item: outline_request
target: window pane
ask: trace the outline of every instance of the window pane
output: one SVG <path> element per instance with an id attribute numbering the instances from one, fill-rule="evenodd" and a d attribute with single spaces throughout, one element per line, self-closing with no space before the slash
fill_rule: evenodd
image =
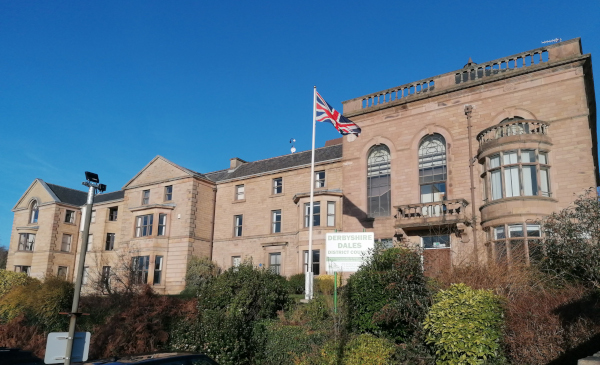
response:
<path id="1" fill-rule="evenodd" d="M 423 246 L 425 249 L 444 248 L 449 248 L 450 246 L 450 237 L 447 235 L 437 235 L 435 236 L 426 236 L 422 237 L 423 242 Z"/>
<path id="2" fill-rule="evenodd" d="M 513 167 L 507 168 L 504 169 L 505 177 L 504 181 L 506 188 L 506 197 L 512 197 L 520 195 L 520 185 L 519 180 L 518 167 L 517 166 Z"/>
<path id="3" fill-rule="evenodd" d="M 498 227 L 494 227 L 494 240 L 497 240 L 506 238 L 504 226 L 500 226 Z"/>
<path id="4" fill-rule="evenodd" d="M 522 240 L 510 240 L 511 256 L 511 263 L 516 264 L 523 264 L 526 262 L 525 247 L 524 240 L 520 239 Z"/>
<path id="5" fill-rule="evenodd" d="M 504 152 L 503 157 L 503 164 L 505 165 L 512 164 L 516 164 L 517 162 L 517 152 L 515 151 L 512 151 L 508 152 Z"/>
<path id="6" fill-rule="evenodd" d="M 334 225 L 335 227 L 335 202 L 328 202 L 327 211 L 327 226 L 333 227 Z"/>
<path id="7" fill-rule="evenodd" d="M 390 154 L 388 148 L 384 145 L 374 146 L 369 154 L 367 168 L 367 186 L 368 214 L 373 217 L 378 216 L 386 216 L 390 215 Z"/>
<path id="8" fill-rule="evenodd" d="M 509 237 L 524 237 L 523 226 L 522 224 L 517 224 L 519 225 L 509 225 Z"/>
<path id="9" fill-rule="evenodd" d="M 536 165 L 527 165 L 523 167 L 523 182 L 524 186 L 523 187 L 525 196 L 533 196 L 538 194 L 538 186 L 536 170 Z"/>
<path id="10" fill-rule="evenodd" d="M 547 164 L 547 153 L 545 152 L 539 152 L 539 162 L 542 164 Z"/>
<path id="11" fill-rule="evenodd" d="M 530 237 L 539 237 L 541 236 L 540 225 L 534 224 L 528 224 L 526 225 L 527 229 L 527 236 Z"/>
<path id="12" fill-rule="evenodd" d="M 535 157 L 535 150 L 522 150 L 521 153 L 521 162 L 524 163 L 529 163 L 536 162 Z"/>
<path id="13" fill-rule="evenodd" d="M 501 172 L 500 170 L 496 170 L 491 173 L 491 180 L 492 200 L 499 199 L 503 198 L 502 197 L 502 185 Z"/>
<path id="14" fill-rule="evenodd" d="M 507 256 L 506 245 L 505 241 L 498 241 L 494 243 L 494 244 L 496 260 L 496 263 L 501 264 L 505 264 L 507 261 Z"/>
<path id="15" fill-rule="evenodd" d="M 495 156 L 490 157 L 489 164 L 490 162 L 490 168 L 495 168 L 500 166 L 500 157 L 499 155 L 495 155 Z"/>
<path id="16" fill-rule="evenodd" d="M 540 171 L 541 184 L 542 196 L 550 197 L 549 182 L 549 172 L 547 168 L 541 168 Z"/>

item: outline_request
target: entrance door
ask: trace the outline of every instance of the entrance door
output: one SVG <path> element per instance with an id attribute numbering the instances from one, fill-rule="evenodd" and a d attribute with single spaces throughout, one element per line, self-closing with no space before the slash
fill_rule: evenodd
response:
<path id="1" fill-rule="evenodd" d="M 428 276 L 433 277 L 438 277 L 447 273 L 448 273 L 451 267 L 451 254 L 450 235 L 433 235 L 431 236 L 422 236 L 424 273 Z"/>

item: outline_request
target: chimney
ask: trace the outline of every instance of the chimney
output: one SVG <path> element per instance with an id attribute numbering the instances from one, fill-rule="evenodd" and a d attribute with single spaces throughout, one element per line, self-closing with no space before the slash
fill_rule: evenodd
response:
<path id="1" fill-rule="evenodd" d="M 235 157 L 230 159 L 230 169 L 234 169 L 238 167 L 247 162 L 237 157 Z"/>

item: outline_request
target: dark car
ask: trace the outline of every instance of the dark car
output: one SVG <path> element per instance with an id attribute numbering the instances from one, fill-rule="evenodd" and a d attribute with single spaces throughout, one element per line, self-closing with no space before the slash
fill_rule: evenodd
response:
<path id="1" fill-rule="evenodd" d="M 88 362 L 85 362 L 85 365 L 119 365 L 128 364 L 151 365 L 217 365 L 219 364 L 207 356 L 202 354 L 178 353 L 159 353 L 157 354 L 137 355 L 133 355 L 121 357 L 115 357 L 107 359 Z"/>

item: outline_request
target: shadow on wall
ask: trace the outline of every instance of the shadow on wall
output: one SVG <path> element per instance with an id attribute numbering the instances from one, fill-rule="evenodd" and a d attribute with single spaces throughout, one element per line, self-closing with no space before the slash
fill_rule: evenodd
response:
<path id="1" fill-rule="evenodd" d="M 367 212 L 363 211 L 360 207 L 356 206 L 351 200 L 344 195 L 343 198 L 343 214 L 347 216 L 353 217 L 357 219 L 364 229 L 373 229 L 373 220 L 368 218 Z"/>

